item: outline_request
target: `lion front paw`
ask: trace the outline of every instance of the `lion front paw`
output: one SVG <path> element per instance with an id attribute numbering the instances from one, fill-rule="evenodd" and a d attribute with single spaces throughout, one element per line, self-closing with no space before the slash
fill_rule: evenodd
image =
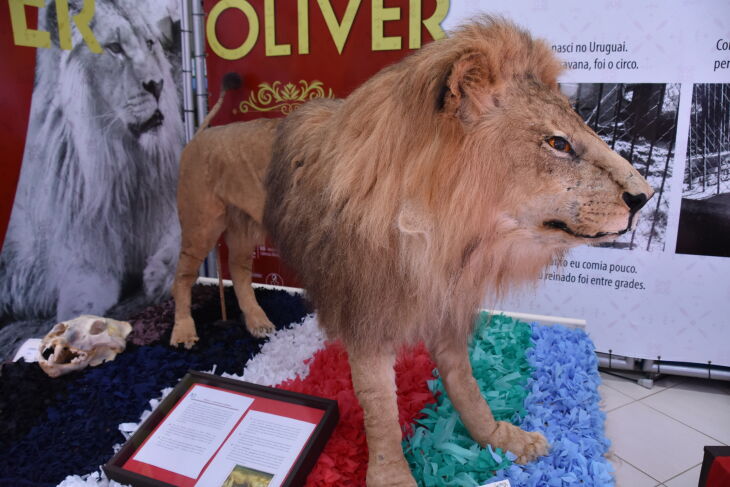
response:
<path id="1" fill-rule="evenodd" d="M 170 340 L 170 345 L 174 347 L 182 343 L 186 349 L 191 349 L 199 339 L 197 335 L 195 325 L 192 318 L 185 319 L 176 321 L 173 328 Z"/>
<path id="2" fill-rule="evenodd" d="M 263 338 L 275 331 L 275 327 L 266 316 L 262 309 L 261 312 L 245 313 L 245 325 L 250 334 L 258 338 Z"/>
<path id="3" fill-rule="evenodd" d="M 528 463 L 536 459 L 537 457 L 546 455 L 549 450 L 549 444 L 544 436 L 538 432 L 528 432 L 509 423 L 500 421 L 494 436 L 494 440 L 489 442 L 494 446 L 510 452 L 517 456 L 515 463 L 522 464 Z"/>

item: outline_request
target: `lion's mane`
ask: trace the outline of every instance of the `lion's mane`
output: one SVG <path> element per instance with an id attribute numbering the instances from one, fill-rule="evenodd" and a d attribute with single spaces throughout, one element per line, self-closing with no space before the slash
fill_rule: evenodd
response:
<path id="1" fill-rule="evenodd" d="M 114 41 L 128 49 L 121 76 L 109 74 L 105 66 L 112 55 L 106 47 L 102 55 L 90 52 L 77 31 L 73 32 L 73 50 L 59 50 L 54 2 L 50 1 L 39 21 L 40 28 L 51 32 L 54 45 L 49 49 L 38 49 L 35 84 L 22 170 L 10 223 L 0 262 L 0 314 L 10 314 L 17 317 L 47 315 L 58 311 L 58 315 L 79 312 L 102 313 L 117 301 L 125 279 L 138 279 L 147 273 L 145 285 L 152 294 L 169 285 L 174 262 L 151 262 L 155 257 L 169 260 L 176 250 L 175 194 L 178 158 L 184 140 L 178 96 L 171 66 L 159 41 L 160 37 L 154 26 L 129 11 L 124 2 L 97 0 L 95 18 L 91 26 L 99 40 L 111 30 L 133 32 L 139 37 Z M 142 72 L 160 80 L 156 109 L 165 120 L 153 130 L 135 133 L 119 115 L 119 110 L 135 111 L 132 89 L 144 94 Z M 65 303 L 59 303 L 59 293 L 65 293 Z M 140 46 L 146 46 L 150 52 L 139 53 Z M 171 251 L 163 251 L 162 245 L 171 245 Z"/>
<path id="2" fill-rule="evenodd" d="M 495 148 L 494 154 L 479 154 L 471 139 L 460 134 L 458 116 L 450 124 L 440 117 L 441 105 L 452 65 L 459 70 L 458 60 L 472 51 L 484 56 L 487 75 L 496 86 L 514 77 L 533 77 L 554 88 L 561 68 L 545 42 L 531 40 L 528 35 L 506 23 L 487 20 L 461 28 L 448 42 L 431 43 L 397 64 L 378 73 L 343 100 L 310 102 L 288 117 L 280 127 L 267 180 L 267 201 L 264 221 L 283 256 L 298 272 L 320 313 L 321 321 L 330 336 L 342 338 L 348 344 L 369 348 L 404 339 L 427 339 L 427 334 L 450 322 L 454 334 L 468 337 L 475 309 L 486 294 L 500 295 L 512 285 L 533 279 L 557 252 L 535 245 L 501 219 L 504 205 L 514 205 L 521 195 L 510 194 L 503 181 L 511 157 Z"/>

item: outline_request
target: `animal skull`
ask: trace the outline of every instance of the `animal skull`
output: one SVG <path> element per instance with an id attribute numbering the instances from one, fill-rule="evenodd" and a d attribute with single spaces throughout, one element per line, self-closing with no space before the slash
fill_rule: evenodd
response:
<path id="1" fill-rule="evenodd" d="M 107 361 L 114 360 L 115 356 L 126 348 L 126 338 L 132 328 L 129 323 L 91 315 L 83 315 L 69 321 L 56 324 L 52 329 L 42 340 L 39 349 L 39 366 L 51 377 L 55 377 L 84 368 L 88 365 L 95 366 Z"/>

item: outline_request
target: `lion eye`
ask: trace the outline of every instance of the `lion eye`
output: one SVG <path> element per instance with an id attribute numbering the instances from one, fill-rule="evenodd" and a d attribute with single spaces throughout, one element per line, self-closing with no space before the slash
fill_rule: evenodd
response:
<path id="1" fill-rule="evenodd" d="M 123 52 L 123 49 L 120 43 L 116 42 L 106 44 L 105 48 L 111 52 L 115 54 L 119 54 Z"/>
<path id="2" fill-rule="evenodd" d="M 546 142 L 553 148 L 558 151 L 570 154 L 574 154 L 574 151 L 571 145 L 568 141 L 561 137 L 553 136 L 546 139 Z"/>

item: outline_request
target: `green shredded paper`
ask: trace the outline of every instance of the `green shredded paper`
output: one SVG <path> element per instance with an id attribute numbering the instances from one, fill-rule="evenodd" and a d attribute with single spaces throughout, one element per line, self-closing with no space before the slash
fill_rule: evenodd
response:
<path id="1" fill-rule="evenodd" d="M 441 379 L 437 378 L 428 384 L 438 401 L 423 410 L 425 417 L 419 420 L 413 435 L 405 440 L 403 444 L 405 454 L 415 478 L 422 487 L 478 487 L 494 476 L 496 471 L 510 466 L 513 462 L 500 449 L 483 448 L 471 438 L 448 397 Z M 483 312 L 477 318 L 474 337 L 469 347 L 471 365 L 482 394 L 487 400 L 496 420 L 508 421 L 518 425 L 525 414 L 524 401 L 528 393 L 526 385 L 533 371 L 528 362 L 526 351 L 532 345 L 530 325 L 501 315 L 496 316 Z"/>

